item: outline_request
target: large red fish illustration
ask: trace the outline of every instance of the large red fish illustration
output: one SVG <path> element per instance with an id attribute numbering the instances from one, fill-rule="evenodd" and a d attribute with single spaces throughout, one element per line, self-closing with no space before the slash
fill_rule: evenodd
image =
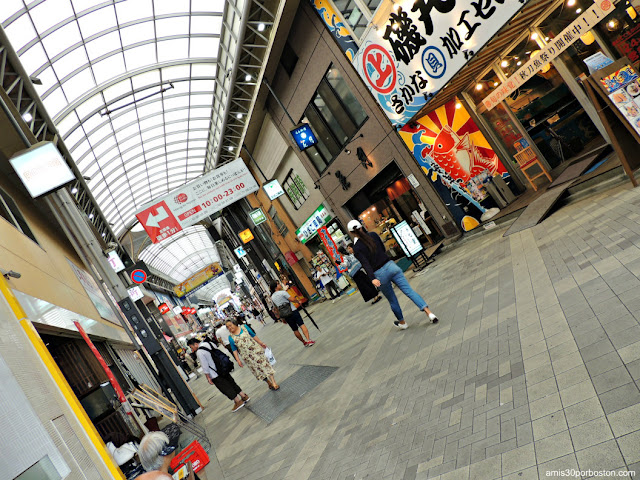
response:
<path id="1" fill-rule="evenodd" d="M 433 146 L 427 152 L 439 166 L 449 173 L 453 180 L 461 180 L 465 184 L 473 177 L 488 169 L 492 175 L 504 173 L 506 171 L 499 161 L 494 152 L 490 150 L 493 155 L 489 157 L 483 154 L 479 147 L 473 144 L 468 132 L 461 137 L 449 126 L 445 125 L 438 134 L 435 139 Z"/>

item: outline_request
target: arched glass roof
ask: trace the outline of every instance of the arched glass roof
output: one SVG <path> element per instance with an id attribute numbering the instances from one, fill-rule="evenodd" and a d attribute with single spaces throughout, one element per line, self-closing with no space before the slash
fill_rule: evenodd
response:
<path id="1" fill-rule="evenodd" d="M 0 20 L 27 73 L 31 76 L 49 114 L 52 118 L 98 203 L 117 236 L 135 223 L 134 213 L 140 206 L 202 174 L 216 146 L 211 144 L 211 126 L 222 122 L 218 116 L 227 114 L 226 109 L 214 104 L 227 103 L 220 97 L 225 91 L 217 88 L 218 58 L 236 40 L 241 27 L 240 14 L 245 0 L 186 0 L 1 0 L 0 5 Z"/>
<path id="2" fill-rule="evenodd" d="M 143 261 L 149 266 L 163 273 L 177 282 L 180 283 L 210 264 L 216 262 L 221 262 L 217 249 L 205 228 L 196 224 L 181 231 L 166 241 L 148 246 L 141 252 L 139 259 Z"/>

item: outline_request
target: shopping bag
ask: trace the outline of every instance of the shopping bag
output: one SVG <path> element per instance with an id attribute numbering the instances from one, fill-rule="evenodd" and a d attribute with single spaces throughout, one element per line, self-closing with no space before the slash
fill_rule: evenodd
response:
<path id="1" fill-rule="evenodd" d="M 270 348 L 267 347 L 265 350 L 265 355 L 271 365 L 275 365 L 276 364 L 276 360 Z"/>

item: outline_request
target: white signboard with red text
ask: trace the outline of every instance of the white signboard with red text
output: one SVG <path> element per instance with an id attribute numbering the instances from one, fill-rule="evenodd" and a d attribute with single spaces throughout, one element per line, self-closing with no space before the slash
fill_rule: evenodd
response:
<path id="1" fill-rule="evenodd" d="M 136 216 L 153 242 L 157 243 L 200 221 L 225 207 L 258 190 L 258 185 L 242 159 L 237 159 L 202 176 L 193 181 L 188 183 L 166 195 L 155 200 L 136 213 Z"/>
<path id="2" fill-rule="evenodd" d="M 452 79 L 511 18 L 526 4 L 528 0 L 402 0 L 394 3 L 393 8 L 376 29 L 372 28 L 363 40 L 353 61 L 355 68 L 393 124 L 404 126 L 428 101 L 434 95 Z"/>

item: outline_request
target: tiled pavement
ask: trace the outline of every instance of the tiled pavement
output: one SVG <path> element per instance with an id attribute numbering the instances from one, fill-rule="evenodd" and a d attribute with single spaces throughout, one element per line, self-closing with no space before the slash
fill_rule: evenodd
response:
<path id="1" fill-rule="evenodd" d="M 206 425 L 218 458 L 207 469 L 209 479 L 428 479 L 546 479 L 548 470 L 636 470 L 640 473 L 640 192 L 621 187 L 565 207 L 534 228 L 503 239 L 504 229 L 494 230 L 442 255 L 424 275 L 409 275 L 411 284 L 421 292 L 442 320 L 438 325 L 430 325 L 404 297 L 400 300 L 411 328 L 398 332 L 391 327 L 392 315 L 385 301 L 369 307 L 357 296 L 313 307 L 322 332 L 309 328 L 319 342 L 312 348 L 303 348 L 284 325 L 268 325 L 257 333 L 271 347 L 277 359 L 277 378 L 282 382 L 302 365 L 322 365 L 339 367 L 331 376 L 268 425 L 245 408 L 237 414 L 229 413 L 230 403 L 200 378 L 193 385 L 208 408 L 197 419 Z M 254 398 L 268 391 L 244 369 L 234 376 Z"/>

